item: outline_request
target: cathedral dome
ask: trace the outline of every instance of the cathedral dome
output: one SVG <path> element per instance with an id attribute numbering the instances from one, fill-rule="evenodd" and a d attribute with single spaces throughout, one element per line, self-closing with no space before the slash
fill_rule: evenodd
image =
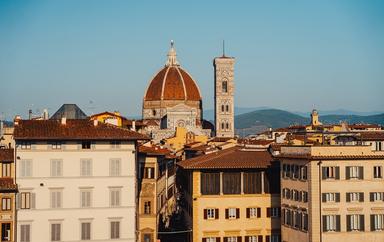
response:
<path id="1" fill-rule="evenodd" d="M 201 97 L 199 89 L 196 83 L 190 75 L 186 71 L 181 68 L 176 59 L 176 52 L 173 46 L 173 42 L 171 42 L 171 48 L 168 54 L 168 59 L 165 67 L 160 70 L 154 77 L 151 81 L 147 89 L 144 97 L 144 101 L 154 101 L 173 100 L 196 101 L 201 101 Z"/>

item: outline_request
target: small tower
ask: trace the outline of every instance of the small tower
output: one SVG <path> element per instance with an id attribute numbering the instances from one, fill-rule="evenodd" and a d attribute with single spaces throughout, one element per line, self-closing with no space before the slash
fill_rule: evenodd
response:
<path id="1" fill-rule="evenodd" d="M 322 125 L 322 124 L 319 120 L 319 116 L 317 110 L 315 109 L 314 108 L 311 114 L 311 125 L 314 127 Z"/>
<path id="2" fill-rule="evenodd" d="M 223 56 L 215 58 L 213 63 L 214 67 L 214 89 L 215 93 L 214 97 L 215 109 L 215 131 L 216 137 L 234 137 L 234 66 L 235 60 L 233 57 L 229 57 L 225 56 L 224 47 L 224 42 L 223 45 Z"/>

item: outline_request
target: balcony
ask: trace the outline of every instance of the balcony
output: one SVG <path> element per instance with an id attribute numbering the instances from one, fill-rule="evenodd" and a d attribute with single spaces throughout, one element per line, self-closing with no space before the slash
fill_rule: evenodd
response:
<path id="1" fill-rule="evenodd" d="M 17 192 L 17 184 L 14 183 L 14 179 L 12 178 L 0 178 L 0 192 L 3 193 L 13 193 Z"/>

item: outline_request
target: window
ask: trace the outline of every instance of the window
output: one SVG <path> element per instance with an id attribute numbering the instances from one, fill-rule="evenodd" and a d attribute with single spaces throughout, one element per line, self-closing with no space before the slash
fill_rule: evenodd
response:
<path id="1" fill-rule="evenodd" d="M 2 198 L 2 199 L 1 203 L 2 201 L 1 207 L 2 211 L 7 211 L 11 210 L 11 198 Z"/>
<path id="2" fill-rule="evenodd" d="M 241 237 L 240 236 L 238 237 L 232 236 L 230 237 L 224 237 L 224 241 L 229 242 L 237 242 L 241 241 Z"/>
<path id="3" fill-rule="evenodd" d="M 110 176 L 120 176 L 121 174 L 121 160 L 119 159 L 110 159 Z"/>
<path id="4" fill-rule="evenodd" d="M 219 210 L 214 208 L 207 208 L 209 209 L 204 209 L 204 219 L 218 219 L 219 217 Z"/>
<path id="5" fill-rule="evenodd" d="M 301 199 L 300 200 L 305 203 L 308 202 L 308 192 L 304 191 L 301 191 L 300 194 Z"/>
<path id="6" fill-rule="evenodd" d="M 155 168 L 151 167 L 145 167 L 144 170 L 144 178 L 149 179 L 154 179 L 155 177 Z"/>
<path id="7" fill-rule="evenodd" d="M 267 217 L 272 217 L 272 218 L 276 217 L 280 217 L 280 208 L 278 207 L 270 207 L 272 208 L 267 208 Z"/>
<path id="8" fill-rule="evenodd" d="M 380 201 L 384 201 L 384 192 L 371 192 L 370 195 L 370 200 L 371 202 Z"/>
<path id="9" fill-rule="evenodd" d="M 381 151 L 382 149 L 382 144 L 379 140 L 377 143 L 376 141 L 376 151 Z"/>
<path id="10" fill-rule="evenodd" d="M 307 167 L 305 166 L 301 166 L 300 169 L 300 179 L 305 181 L 306 179 L 307 181 Z"/>
<path id="11" fill-rule="evenodd" d="M 53 142 L 51 145 L 51 147 L 52 149 L 57 150 L 61 149 L 61 142 Z"/>
<path id="12" fill-rule="evenodd" d="M 223 193 L 226 194 L 240 194 L 241 192 L 241 173 L 239 172 L 223 172 Z"/>
<path id="13" fill-rule="evenodd" d="M 291 193 L 290 189 L 286 188 L 283 188 L 283 190 L 282 194 L 283 198 L 290 199 L 291 197 Z"/>
<path id="14" fill-rule="evenodd" d="M 246 217 L 249 218 L 260 218 L 261 216 L 261 208 L 258 208 L 254 207 L 252 208 L 247 208 L 246 211 Z"/>
<path id="15" fill-rule="evenodd" d="M 62 206 L 62 191 L 60 190 L 51 190 L 51 208 L 61 208 Z"/>
<path id="16" fill-rule="evenodd" d="M 201 175 L 201 193 L 204 195 L 209 195 L 220 194 L 220 173 L 218 172 L 213 173 L 209 172 L 202 172 Z"/>
<path id="17" fill-rule="evenodd" d="M 224 112 L 224 105 L 221 105 L 221 111 Z"/>
<path id="18" fill-rule="evenodd" d="M 374 166 L 374 171 L 373 169 L 374 176 L 373 174 L 374 178 L 383 178 L 382 170 L 382 166 Z"/>
<path id="19" fill-rule="evenodd" d="M 58 160 L 54 159 L 56 160 L 51 160 L 51 176 L 54 177 L 59 177 L 63 175 L 62 173 L 62 169 L 63 165 L 62 160 Z"/>
<path id="20" fill-rule="evenodd" d="M 229 113 L 229 105 L 224 106 L 227 108 L 225 108 L 227 113 L 228 111 Z"/>
<path id="21" fill-rule="evenodd" d="M 292 189 L 291 192 L 292 192 L 291 197 L 294 201 L 299 201 L 299 191 L 298 191 L 294 189 Z"/>
<path id="22" fill-rule="evenodd" d="M 244 172 L 243 175 L 243 189 L 245 194 L 260 194 L 262 191 L 262 186 L 261 188 L 262 182 L 262 177 L 261 172 Z"/>
<path id="23" fill-rule="evenodd" d="M 352 215 L 347 215 L 347 231 L 364 231 L 364 215 L 361 215 L 356 214 Z"/>
<path id="24" fill-rule="evenodd" d="M 110 144 L 111 144 L 111 148 L 114 149 L 119 149 L 121 145 L 121 142 L 119 141 L 111 141 Z"/>
<path id="25" fill-rule="evenodd" d="M 82 149 L 91 149 L 91 142 L 89 141 L 83 141 L 82 144 Z"/>
<path id="26" fill-rule="evenodd" d="M 281 241 L 280 234 L 273 234 L 269 236 L 269 235 L 266 236 L 266 240 L 272 242 L 279 242 Z M 270 237 L 270 240 L 268 240 L 268 237 Z"/>
<path id="27" fill-rule="evenodd" d="M 21 149 L 31 149 L 31 142 L 21 142 L 21 146 L 20 144 Z"/>
<path id="28" fill-rule="evenodd" d="M 110 206 L 115 207 L 120 206 L 121 202 L 120 200 L 121 196 L 120 193 L 121 195 L 121 189 L 119 188 L 114 188 L 110 190 Z"/>
<path id="29" fill-rule="evenodd" d="M 51 224 L 51 241 L 61 241 L 61 224 L 57 223 L 53 224 Z"/>
<path id="30" fill-rule="evenodd" d="M 30 229 L 31 225 L 27 224 L 22 224 L 24 225 L 20 225 L 20 242 L 30 242 Z"/>
<path id="31" fill-rule="evenodd" d="M 11 163 L 2 163 L 2 177 L 11 177 Z"/>
<path id="32" fill-rule="evenodd" d="M 80 162 L 80 176 L 92 176 L 92 160 L 90 159 L 81 159 Z"/>
<path id="33" fill-rule="evenodd" d="M 21 160 L 20 163 L 20 177 L 31 177 L 32 175 L 32 160 Z"/>
<path id="34" fill-rule="evenodd" d="M 35 195 L 34 193 L 26 192 L 21 192 L 18 197 L 19 200 L 18 201 L 20 205 L 19 205 L 21 209 L 27 209 L 34 208 L 35 204 Z"/>
<path id="35" fill-rule="evenodd" d="M 144 201 L 144 214 L 151 214 L 151 202 L 150 201 L 146 201 L 145 203 Z"/>
<path id="36" fill-rule="evenodd" d="M 81 204 L 79 205 L 83 208 L 86 208 L 91 207 L 92 196 L 92 192 L 89 190 L 83 190 L 81 191 L 80 192 L 80 198 Z"/>
<path id="37" fill-rule="evenodd" d="M 223 121 L 221 124 L 221 129 L 224 130 L 225 129 L 225 125 Z"/>
<path id="38" fill-rule="evenodd" d="M 228 85 L 227 81 L 223 81 L 222 84 L 222 92 L 227 93 L 228 91 Z"/>
<path id="39" fill-rule="evenodd" d="M 245 236 L 245 241 L 248 242 L 262 242 L 263 240 L 263 236 L 261 235 L 257 235 L 252 236 Z"/>
<path id="40" fill-rule="evenodd" d="M 340 215 L 323 215 L 323 232 L 340 231 Z"/>
<path id="41" fill-rule="evenodd" d="M 322 202 L 340 202 L 340 193 L 322 193 Z"/>
<path id="42" fill-rule="evenodd" d="M 217 238 L 215 237 L 205 237 L 207 238 L 203 238 L 203 242 L 217 242 Z M 219 237 L 218 239 L 220 239 Z"/>
<path id="43" fill-rule="evenodd" d="M 238 217 L 237 214 L 237 208 L 228 208 L 230 209 L 226 209 L 226 212 L 227 214 L 226 218 L 231 219 L 236 219 Z"/>
<path id="44" fill-rule="evenodd" d="M 229 128 L 229 123 L 227 121 L 226 126 L 227 131 Z"/>
<path id="45" fill-rule="evenodd" d="M 111 223 L 110 221 L 110 226 L 111 232 L 110 230 L 111 235 L 111 239 L 119 239 L 120 237 L 120 222 L 118 221 L 112 221 Z"/>
<path id="46" fill-rule="evenodd" d="M 370 216 L 371 230 L 372 231 L 383 231 L 384 229 L 384 214 L 373 214 Z"/>
<path id="47" fill-rule="evenodd" d="M 81 225 L 81 240 L 90 240 L 91 238 L 91 223 L 89 222 L 82 222 Z"/>
<path id="48" fill-rule="evenodd" d="M 347 166 L 346 169 L 346 179 L 363 179 L 363 167 L 361 166 Z"/>
<path id="49" fill-rule="evenodd" d="M 339 172 L 339 167 L 322 167 L 322 179 L 340 179 Z"/>
<path id="50" fill-rule="evenodd" d="M 302 213 L 302 222 L 301 229 L 304 231 L 308 231 L 308 214 L 306 213 Z"/>
<path id="51" fill-rule="evenodd" d="M 7 241 L 11 241 L 11 224 L 9 223 L 1 223 L 1 241 L 3 242 Z"/>
<path id="52" fill-rule="evenodd" d="M 364 202 L 364 193 L 360 192 L 355 192 L 351 193 L 347 193 L 346 196 L 346 201 L 349 202 Z"/>
<path id="53" fill-rule="evenodd" d="M 150 234 L 145 234 L 143 235 L 144 241 L 145 242 L 152 242 L 152 235 Z"/>

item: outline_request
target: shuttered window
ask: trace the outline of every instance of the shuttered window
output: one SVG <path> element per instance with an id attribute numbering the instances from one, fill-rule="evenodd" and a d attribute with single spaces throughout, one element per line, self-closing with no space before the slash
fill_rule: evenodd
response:
<path id="1" fill-rule="evenodd" d="M 30 242 L 30 233 L 31 225 L 27 224 L 23 224 L 21 225 L 20 226 L 20 242 Z"/>
<path id="2" fill-rule="evenodd" d="M 208 172 L 202 172 L 201 175 L 201 193 L 204 195 L 209 195 L 220 194 L 220 173 L 218 172 L 214 173 Z"/>
<path id="3" fill-rule="evenodd" d="M 2 211 L 6 211 L 11 210 L 11 198 L 2 198 L 1 201 L 1 209 Z"/>
<path id="4" fill-rule="evenodd" d="M 347 166 L 346 169 L 346 178 L 347 180 L 352 179 L 364 179 L 363 171 L 363 167 L 361 166 Z"/>
<path id="5" fill-rule="evenodd" d="M 91 207 L 92 201 L 92 194 L 91 190 L 81 190 L 80 193 L 81 206 L 82 208 L 86 208 Z"/>
<path id="6" fill-rule="evenodd" d="M 347 231 L 364 231 L 364 215 L 352 214 L 354 215 L 347 215 L 346 218 L 347 219 L 346 223 L 347 227 Z"/>
<path id="7" fill-rule="evenodd" d="M 114 188 L 110 190 L 110 206 L 115 207 L 120 206 L 121 202 L 121 189 L 119 188 Z"/>
<path id="8" fill-rule="evenodd" d="M 256 235 L 252 236 L 245 236 L 245 242 L 263 242 L 263 236 L 261 235 Z"/>
<path id="9" fill-rule="evenodd" d="M 2 177 L 11 177 L 11 163 L 2 163 Z"/>
<path id="10" fill-rule="evenodd" d="M 110 229 L 111 239 L 119 239 L 120 237 L 120 222 L 118 221 L 114 221 L 110 222 Z"/>
<path id="11" fill-rule="evenodd" d="M 246 217 L 249 218 L 260 218 L 261 216 L 261 208 L 257 207 L 252 207 L 254 208 L 246 208 Z"/>
<path id="12" fill-rule="evenodd" d="M 339 180 L 340 178 L 340 168 L 338 167 L 322 167 L 322 179 L 334 179 Z"/>
<path id="13" fill-rule="evenodd" d="M 373 202 L 380 201 L 384 201 L 384 192 L 371 192 L 370 195 L 370 201 Z"/>
<path id="14" fill-rule="evenodd" d="M 323 215 L 323 232 L 336 231 L 340 231 L 340 215 Z"/>
<path id="15" fill-rule="evenodd" d="M 62 160 L 56 159 L 54 159 L 50 161 L 51 163 L 51 176 L 54 177 L 59 177 L 63 175 L 63 171 L 62 170 L 63 168 L 63 164 Z"/>
<path id="16" fill-rule="evenodd" d="M 121 160 L 119 159 L 110 159 L 110 173 L 109 171 L 110 176 L 120 176 L 121 174 Z"/>
<path id="17" fill-rule="evenodd" d="M 91 238 L 91 223 L 89 222 L 82 222 L 81 225 L 81 240 L 90 240 Z"/>
<path id="18" fill-rule="evenodd" d="M 80 162 L 80 175 L 83 176 L 92 176 L 92 160 L 90 159 L 81 159 Z"/>
<path id="19" fill-rule="evenodd" d="M 62 190 L 51 190 L 50 194 L 51 200 L 51 208 L 61 208 L 62 206 Z"/>
<path id="20" fill-rule="evenodd" d="M 262 190 L 262 176 L 261 172 L 244 172 L 243 175 L 244 193 L 247 194 L 261 194 Z"/>
<path id="21" fill-rule="evenodd" d="M 61 224 L 51 224 L 51 241 L 61 241 Z"/>
<path id="22" fill-rule="evenodd" d="M 31 177 L 32 175 L 32 160 L 21 160 L 20 163 L 20 177 Z"/>
<path id="23" fill-rule="evenodd" d="M 223 175 L 223 193 L 226 194 L 240 194 L 241 192 L 241 173 L 239 172 L 224 172 Z"/>
<path id="24" fill-rule="evenodd" d="M 18 194 L 17 195 L 17 207 L 21 209 L 28 209 L 35 208 L 35 193 L 27 192 L 22 192 Z"/>
<path id="25" fill-rule="evenodd" d="M 371 230 L 372 231 L 384 231 L 384 214 L 373 214 L 370 216 Z"/>

